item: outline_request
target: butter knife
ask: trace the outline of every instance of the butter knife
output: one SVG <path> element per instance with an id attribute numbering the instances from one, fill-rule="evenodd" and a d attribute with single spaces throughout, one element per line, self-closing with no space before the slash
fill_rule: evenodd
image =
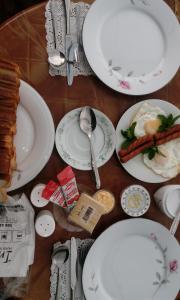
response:
<path id="1" fill-rule="evenodd" d="M 74 62 L 77 62 L 78 58 L 78 52 L 77 54 L 78 45 L 75 41 L 70 48 L 69 52 L 69 56 L 68 73 L 69 73 L 68 78 L 68 85 L 71 86 L 73 82 L 74 74 L 73 70 L 74 68 Z"/>
<path id="2" fill-rule="evenodd" d="M 73 236 L 71 239 L 70 250 L 71 248 L 71 252 L 70 267 L 71 265 L 70 274 L 71 286 L 72 298 L 70 299 L 75 300 L 75 291 L 77 279 L 76 269 L 77 259 L 77 247 L 76 240 Z"/>
<path id="3" fill-rule="evenodd" d="M 70 80 L 71 64 L 74 62 L 72 61 L 71 63 L 70 56 L 70 50 L 72 46 L 73 42 L 72 41 L 72 37 L 70 31 L 70 7 L 71 5 L 70 0 L 65 0 L 66 19 L 66 27 L 65 44 L 65 49 L 66 63 L 66 67 L 67 77 L 68 85 L 70 85 L 72 84 Z"/>

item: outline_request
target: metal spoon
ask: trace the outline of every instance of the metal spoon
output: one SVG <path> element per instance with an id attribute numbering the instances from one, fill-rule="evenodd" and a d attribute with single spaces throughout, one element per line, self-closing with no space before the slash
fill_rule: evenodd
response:
<path id="1" fill-rule="evenodd" d="M 48 61 L 53 68 L 57 68 L 63 65 L 65 62 L 66 61 L 65 56 L 63 53 L 58 50 L 57 49 L 56 40 L 55 27 L 56 29 L 55 24 L 54 18 L 52 14 L 52 2 L 50 2 L 51 8 L 52 24 L 54 38 L 54 42 L 55 48 L 52 52 L 51 55 L 48 56 Z"/>
<path id="2" fill-rule="evenodd" d="M 57 266 L 58 267 L 57 282 L 56 291 L 55 300 L 57 299 L 58 292 L 59 280 L 59 271 L 62 266 L 67 260 L 69 256 L 69 252 L 68 248 L 64 248 L 62 247 L 58 249 L 56 249 L 58 250 L 54 252 L 52 256 L 52 258 L 53 264 Z"/>
<path id="3" fill-rule="evenodd" d="M 88 136 L 90 142 L 91 158 L 92 167 L 95 175 L 96 183 L 96 188 L 99 189 L 100 189 L 101 184 L 98 170 L 96 162 L 96 159 L 93 146 L 92 139 L 92 134 L 96 127 L 96 118 L 94 112 L 90 107 L 87 106 L 83 108 L 80 114 L 80 127 L 83 132 Z"/>

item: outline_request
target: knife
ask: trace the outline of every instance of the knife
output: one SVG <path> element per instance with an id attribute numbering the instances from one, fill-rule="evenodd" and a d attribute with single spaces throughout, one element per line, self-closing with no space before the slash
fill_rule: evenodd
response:
<path id="1" fill-rule="evenodd" d="M 78 52 L 77 54 L 78 48 L 78 43 L 74 42 L 71 46 L 69 50 L 68 63 L 68 85 L 71 86 L 73 82 L 74 74 L 73 70 L 74 68 L 74 62 L 77 62 L 78 60 Z"/>
<path id="2" fill-rule="evenodd" d="M 72 296 L 72 300 L 75 300 L 75 291 L 77 279 L 76 269 L 77 257 L 77 247 L 76 240 L 73 236 L 71 239 L 70 251 L 71 249 L 71 256 L 70 263 L 71 269 L 70 274 L 71 286 Z"/>
<path id="3" fill-rule="evenodd" d="M 72 37 L 70 31 L 70 0 L 65 0 L 66 19 L 66 27 L 65 44 L 65 49 L 66 63 L 66 67 L 67 77 L 68 85 L 70 85 L 72 84 L 70 79 L 71 65 L 74 62 L 70 60 L 70 51 L 73 44 L 72 39 Z"/>

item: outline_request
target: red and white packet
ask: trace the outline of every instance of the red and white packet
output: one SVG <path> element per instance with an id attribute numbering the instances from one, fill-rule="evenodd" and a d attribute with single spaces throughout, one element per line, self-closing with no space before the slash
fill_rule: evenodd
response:
<path id="1" fill-rule="evenodd" d="M 60 185 L 57 183 L 51 180 L 50 180 L 43 190 L 42 193 L 42 197 L 49 201 L 54 203 L 64 208 L 66 208 L 67 207 L 65 199 Z"/>
<path id="2" fill-rule="evenodd" d="M 73 171 L 71 167 L 69 166 L 67 167 L 57 175 L 57 177 L 61 186 L 64 196 L 68 209 L 74 207 L 76 203 L 79 198 L 79 192 L 77 186 L 76 179 Z"/>

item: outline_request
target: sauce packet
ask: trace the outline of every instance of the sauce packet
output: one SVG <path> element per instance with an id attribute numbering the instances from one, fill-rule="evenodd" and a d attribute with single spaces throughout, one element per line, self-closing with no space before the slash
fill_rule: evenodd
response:
<path id="1" fill-rule="evenodd" d="M 51 180 L 50 180 L 43 190 L 42 193 L 42 197 L 49 201 L 62 207 L 65 208 L 67 207 L 65 199 L 60 185 L 57 183 Z"/>
<path id="2" fill-rule="evenodd" d="M 76 205 L 77 201 L 79 198 L 79 192 L 77 186 L 76 179 L 73 171 L 71 167 L 69 166 L 67 167 L 57 175 L 57 177 L 61 186 L 64 197 L 68 208 L 72 208 Z"/>

